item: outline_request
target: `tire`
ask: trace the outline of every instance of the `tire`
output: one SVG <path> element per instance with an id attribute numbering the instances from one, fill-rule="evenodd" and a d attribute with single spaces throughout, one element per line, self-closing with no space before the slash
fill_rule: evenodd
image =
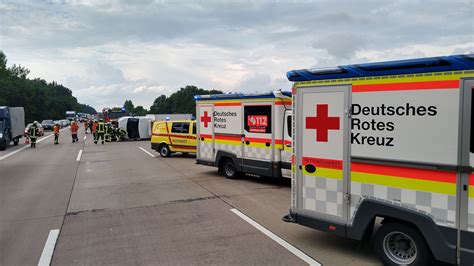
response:
<path id="1" fill-rule="evenodd" d="M 225 177 L 229 179 L 237 179 L 238 177 L 238 173 L 234 163 L 232 159 L 226 159 L 222 165 L 222 170 L 224 174 Z"/>
<path id="2" fill-rule="evenodd" d="M 430 250 L 423 237 L 415 227 L 406 224 L 394 222 L 384 224 L 376 233 L 373 243 L 375 252 L 382 261 L 384 265 L 430 265 L 432 261 L 432 255 Z"/>
<path id="3" fill-rule="evenodd" d="M 168 145 L 164 144 L 162 144 L 159 148 L 159 152 L 161 156 L 167 158 L 165 157 L 170 157 L 171 153 L 171 152 Z"/>

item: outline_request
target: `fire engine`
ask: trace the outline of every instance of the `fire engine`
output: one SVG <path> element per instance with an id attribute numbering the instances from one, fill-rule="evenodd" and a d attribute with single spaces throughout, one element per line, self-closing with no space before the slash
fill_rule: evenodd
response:
<path id="1" fill-rule="evenodd" d="M 372 238 L 375 251 L 386 265 L 427 265 L 434 259 L 448 263 L 472 265 L 474 261 L 474 176 L 472 172 L 474 164 L 474 132 L 471 128 L 473 123 L 474 55 L 457 55 L 440 57 L 341 66 L 333 68 L 288 71 L 287 76 L 293 83 L 293 157 L 292 199 L 290 213 L 282 219 L 358 241 Z M 378 229 L 373 237 L 374 226 Z"/>
<path id="2" fill-rule="evenodd" d="M 253 94 L 227 94 L 195 96 L 197 112 L 197 164 L 216 166 L 228 178 L 236 178 L 241 173 L 255 174 L 260 176 L 291 177 L 290 165 L 291 155 L 291 92 L 276 91 L 271 93 Z"/>

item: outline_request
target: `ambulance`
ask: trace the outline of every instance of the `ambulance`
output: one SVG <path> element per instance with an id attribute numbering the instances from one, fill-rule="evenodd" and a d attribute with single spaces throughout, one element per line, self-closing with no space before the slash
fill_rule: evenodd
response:
<path id="1" fill-rule="evenodd" d="M 153 123 L 151 142 L 151 148 L 156 151 L 159 152 L 162 157 L 170 157 L 172 153 L 180 152 L 184 155 L 191 153 L 195 153 L 196 149 L 196 124 L 194 120 L 179 120 L 171 121 L 167 120 L 165 121 L 157 121 Z"/>
<path id="2" fill-rule="evenodd" d="M 333 68 L 288 71 L 287 76 L 293 83 L 293 135 L 294 151 L 291 207 L 290 212 L 283 220 L 357 240 L 372 240 L 376 252 L 385 265 L 428 265 L 435 260 L 453 264 L 474 265 L 474 146 L 473 113 L 474 105 L 474 55 L 450 56 L 341 66 Z"/>
<path id="3" fill-rule="evenodd" d="M 196 104 L 197 124 L 197 163 L 217 167 L 228 178 L 236 178 L 241 173 L 253 174 L 258 176 L 283 177 L 291 177 L 291 152 L 292 148 L 291 139 L 291 92 L 274 91 L 270 93 L 254 94 L 227 94 L 195 96 Z"/>

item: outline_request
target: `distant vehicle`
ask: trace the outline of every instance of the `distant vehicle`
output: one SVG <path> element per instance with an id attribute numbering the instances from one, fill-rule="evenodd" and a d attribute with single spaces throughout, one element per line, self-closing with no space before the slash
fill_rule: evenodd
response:
<path id="1" fill-rule="evenodd" d="M 76 119 L 76 112 L 74 111 L 66 111 L 66 120 L 67 118 L 70 122 L 71 121 Z"/>
<path id="2" fill-rule="evenodd" d="M 66 127 L 70 125 L 70 121 L 66 119 L 62 119 L 64 120 L 59 120 L 59 123 L 61 127 Z"/>
<path id="3" fill-rule="evenodd" d="M 189 120 L 179 120 L 177 121 L 158 121 L 153 124 L 153 128 L 151 142 L 151 148 L 159 152 L 162 157 L 168 157 L 175 152 L 182 152 L 183 154 L 194 153 L 196 152 L 196 125 L 195 121 Z"/>
<path id="4" fill-rule="evenodd" d="M 2 106 L 0 109 L 0 150 L 5 150 L 12 140 L 14 145 L 18 145 L 19 141 L 23 134 L 23 131 L 25 127 L 24 108 L 22 107 L 10 107 Z"/>
<path id="5" fill-rule="evenodd" d="M 42 126 L 44 130 L 52 130 L 53 124 L 54 126 L 53 120 L 43 120 L 41 123 Z"/>
<path id="6" fill-rule="evenodd" d="M 109 122 L 118 121 L 118 119 L 122 117 L 128 116 L 130 115 L 128 112 L 124 111 L 123 112 L 120 108 L 112 108 L 114 109 L 108 108 L 103 108 L 102 113 L 102 118 L 103 118 L 105 122 Z M 118 110 L 120 109 L 120 111 L 115 111 L 113 110 Z"/>
<path id="7" fill-rule="evenodd" d="M 39 136 L 43 136 L 44 134 L 44 130 L 41 124 L 37 123 L 38 130 L 39 132 Z M 24 136 L 27 136 L 29 132 L 30 127 L 34 124 L 32 123 L 30 123 L 25 127 Z"/>

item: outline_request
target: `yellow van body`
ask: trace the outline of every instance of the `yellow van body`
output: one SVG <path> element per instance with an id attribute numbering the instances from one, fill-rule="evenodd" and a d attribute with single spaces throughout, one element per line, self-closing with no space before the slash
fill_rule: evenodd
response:
<path id="1" fill-rule="evenodd" d="M 176 121 L 158 121 L 153 123 L 151 143 L 151 148 L 159 152 L 162 157 L 169 157 L 173 153 L 177 152 L 188 153 L 196 153 L 196 123 L 192 120 L 178 120 Z"/>

